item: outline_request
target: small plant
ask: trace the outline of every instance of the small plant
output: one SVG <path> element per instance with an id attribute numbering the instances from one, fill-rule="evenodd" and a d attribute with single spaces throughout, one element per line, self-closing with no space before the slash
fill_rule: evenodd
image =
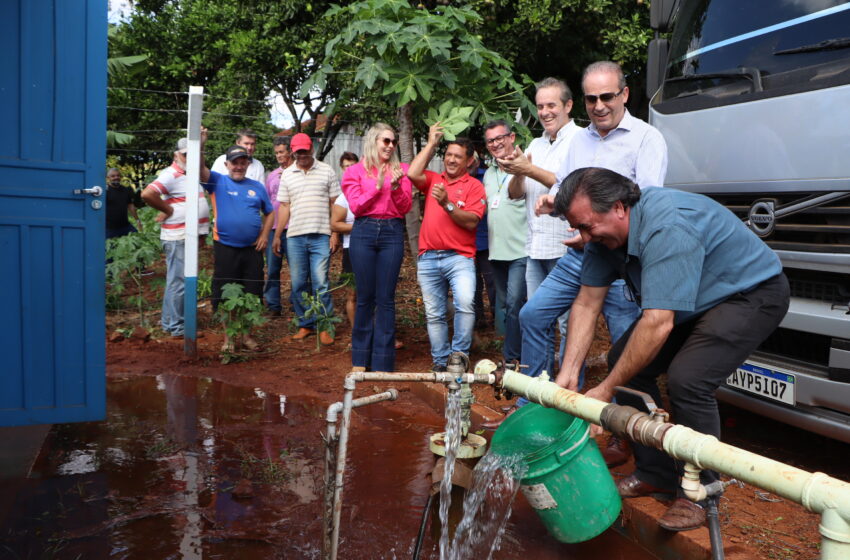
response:
<path id="1" fill-rule="evenodd" d="M 243 286 L 237 283 L 229 283 L 222 286 L 222 299 L 218 306 L 216 316 L 224 325 L 227 336 L 230 340 L 238 340 L 249 334 L 254 327 L 264 324 L 268 321 L 263 314 L 264 308 L 261 300 L 255 294 L 245 293 Z M 223 354 L 222 363 L 229 363 L 233 361 L 234 355 L 228 351 Z"/>
<path id="2" fill-rule="evenodd" d="M 107 262 L 106 267 L 106 280 L 109 287 L 107 294 L 107 304 L 111 309 L 120 306 L 120 298 L 125 290 L 125 282 L 130 281 L 135 293 L 127 299 L 132 306 L 137 307 L 139 314 L 139 323 L 142 327 L 149 325 L 145 313 L 146 301 L 143 296 L 142 271 L 151 266 L 160 254 L 160 243 L 157 229 L 152 225 L 145 228 L 144 232 L 133 233 L 117 238 L 107 240 L 106 249 Z"/>
<path id="3" fill-rule="evenodd" d="M 316 292 L 313 296 L 306 292 L 302 292 L 302 300 L 305 308 L 304 317 L 306 319 L 313 318 L 318 332 L 327 332 L 331 337 L 335 336 L 335 325 L 343 320 L 334 314 L 330 313 L 322 301 L 321 296 L 326 293 L 330 293 L 349 284 L 343 283 L 332 289 L 321 292 Z M 316 351 L 320 350 L 321 346 L 320 338 L 316 336 Z M 297 325 L 297 317 L 292 320 Z"/>
<path id="4" fill-rule="evenodd" d="M 202 269 L 198 271 L 197 284 L 197 300 L 200 301 L 210 296 L 212 292 L 212 277 L 206 269 Z"/>

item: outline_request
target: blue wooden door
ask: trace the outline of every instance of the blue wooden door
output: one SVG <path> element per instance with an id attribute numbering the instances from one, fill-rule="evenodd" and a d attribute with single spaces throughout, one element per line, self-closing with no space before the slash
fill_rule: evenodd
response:
<path id="1" fill-rule="evenodd" d="M 22 425 L 103 419 L 105 412 L 104 259 L 104 196 L 77 192 L 104 184 L 106 110 L 107 0 L 4 0 L 0 29 L 0 46 L 4 67 L 0 80 L 0 299 L 0 425 Z"/>

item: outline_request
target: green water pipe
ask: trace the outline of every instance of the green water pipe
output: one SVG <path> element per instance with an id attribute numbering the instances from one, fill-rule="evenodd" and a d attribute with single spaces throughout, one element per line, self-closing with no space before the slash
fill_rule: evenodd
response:
<path id="1" fill-rule="evenodd" d="M 683 461 L 699 469 L 711 469 L 771 492 L 802 505 L 808 510 L 822 515 L 820 525 L 822 560 L 850 559 L 850 484 L 822 473 L 811 473 L 721 442 L 716 437 L 702 434 L 684 426 L 654 420 L 646 413 L 633 408 L 600 401 L 563 388 L 550 381 L 546 375 L 534 378 L 507 369 L 501 380 L 502 388 L 529 400 L 600 425 L 620 436 L 664 451 L 670 456 Z M 492 371 L 489 366 L 479 364 L 475 367 L 476 374 Z M 692 499 L 702 492 L 698 487 L 688 492 Z"/>

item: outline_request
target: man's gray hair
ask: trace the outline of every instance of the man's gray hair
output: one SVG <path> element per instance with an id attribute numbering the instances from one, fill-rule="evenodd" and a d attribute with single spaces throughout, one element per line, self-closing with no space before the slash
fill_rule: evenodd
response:
<path id="1" fill-rule="evenodd" d="M 618 201 L 622 203 L 624 207 L 631 207 L 639 201 L 641 192 L 638 185 L 626 177 L 608 169 L 592 167 L 578 169 L 570 173 L 562 182 L 555 198 L 554 209 L 558 215 L 564 215 L 569 209 L 577 195 L 583 195 L 588 197 L 593 211 L 600 214 L 608 213 Z"/>
<path id="2" fill-rule="evenodd" d="M 594 73 L 603 72 L 613 73 L 617 75 L 618 79 L 618 87 L 621 89 L 626 87 L 626 81 L 622 69 L 619 64 L 612 61 L 599 61 L 591 64 L 584 71 L 582 78 L 582 87 L 587 76 Z"/>
<path id="3" fill-rule="evenodd" d="M 246 128 L 237 131 L 237 140 L 246 137 L 251 138 L 257 140 L 258 135 L 252 129 Z"/>
<path id="4" fill-rule="evenodd" d="M 121 173 L 119 169 L 115 167 L 112 167 L 107 169 L 107 175 L 113 172 L 118 172 L 119 174 Z"/>
<path id="5" fill-rule="evenodd" d="M 496 119 L 487 123 L 484 127 L 484 132 L 485 132 L 494 128 L 500 127 L 504 126 L 508 133 L 512 133 L 512 129 L 510 125 L 506 120 L 502 119 Z"/>
<path id="6" fill-rule="evenodd" d="M 560 79 L 552 77 L 547 77 L 536 84 L 536 92 L 539 92 L 541 89 L 551 87 L 558 87 L 561 91 L 560 99 L 563 104 L 565 104 L 573 99 L 572 93 L 566 82 Z"/>

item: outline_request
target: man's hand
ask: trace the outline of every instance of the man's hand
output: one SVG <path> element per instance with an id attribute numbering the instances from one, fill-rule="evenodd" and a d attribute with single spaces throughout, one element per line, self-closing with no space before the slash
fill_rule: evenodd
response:
<path id="1" fill-rule="evenodd" d="M 568 247 L 574 249 L 578 250 L 582 250 L 585 245 L 584 241 L 582 237 L 575 228 L 569 228 L 569 232 L 576 233 L 572 237 L 565 239 L 562 243 Z"/>
<path id="2" fill-rule="evenodd" d="M 329 243 L 330 247 L 330 253 L 335 254 L 341 247 L 340 239 L 338 235 L 334 233 L 330 237 Z"/>
<path id="3" fill-rule="evenodd" d="M 443 183 L 436 183 L 432 188 L 431 192 L 431 196 L 443 207 L 448 203 L 448 196 L 445 187 Z"/>
<path id="4" fill-rule="evenodd" d="M 429 127 L 428 138 L 428 143 L 433 145 L 437 145 L 444 136 L 443 128 L 439 120 Z"/>
<path id="5" fill-rule="evenodd" d="M 531 157 L 525 155 L 523 151 L 516 145 L 513 152 L 504 158 L 496 158 L 497 163 L 502 170 L 510 174 L 517 175 L 526 175 L 531 165 Z"/>
<path id="6" fill-rule="evenodd" d="M 173 213 L 173 208 L 169 206 L 169 212 L 161 211 L 156 215 L 155 220 L 158 223 L 162 223 L 170 217 Z"/>
<path id="7" fill-rule="evenodd" d="M 268 243 L 267 242 L 267 235 L 263 235 L 262 232 L 255 241 L 254 245 L 256 252 L 260 252 L 264 251 L 267 247 Z"/>
<path id="8" fill-rule="evenodd" d="M 554 209 L 554 196 L 546 194 L 539 197 L 535 204 L 535 214 L 538 216 L 551 214 Z"/>
<path id="9" fill-rule="evenodd" d="M 280 236 L 275 236 L 272 243 L 272 249 L 275 256 L 282 257 L 281 248 L 282 240 Z"/>
<path id="10" fill-rule="evenodd" d="M 200 130 L 200 141 L 202 147 L 207 142 L 208 136 L 208 130 L 207 128 L 202 126 Z"/>

